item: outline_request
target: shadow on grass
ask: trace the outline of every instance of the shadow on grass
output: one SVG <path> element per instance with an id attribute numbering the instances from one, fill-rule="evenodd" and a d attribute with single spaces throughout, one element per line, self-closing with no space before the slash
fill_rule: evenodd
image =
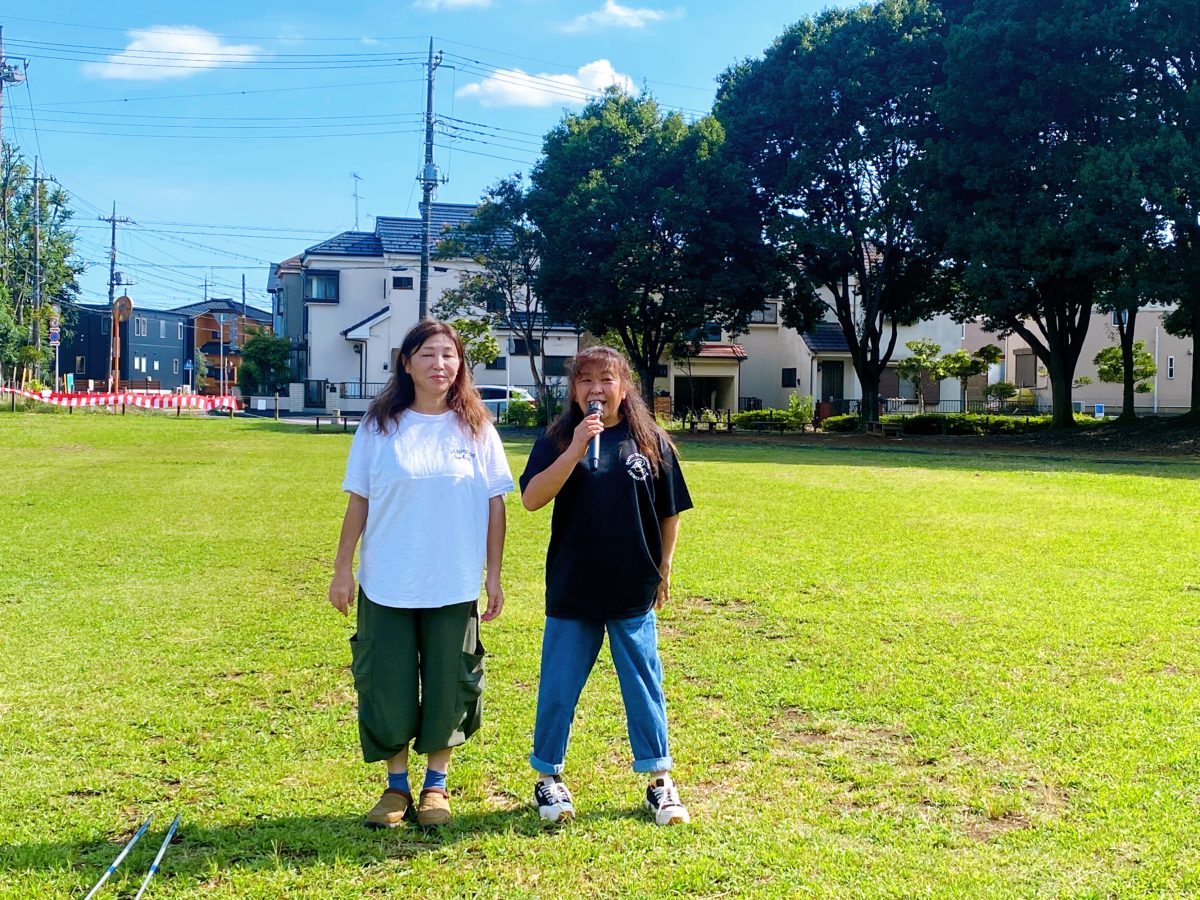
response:
<path id="1" fill-rule="evenodd" d="M 473 840 L 486 833 L 536 837 L 546 834 L 535 811 L 528 807 L 477 814 L 457 813 L 450 826 L 426 830 L 411 822 L 392 829 L 367 829 L 361 815 L 277 817 L 210 827 L 187 821 L 187 812 L 162 863 L 160 877 L 202 879 L 230 869 L 265 870 L 331 863 L 362 865 L 431 853 L 462 840 Z M 0 846 L 0 883 L 5 872 L 56 870 L 78 871 L 80 883 L 97 880 L 123 847 L 127 836 L 118 841 L 36 842 Z M 169 818 L 155 823 L 122 864 L 118 874 L 146 873 L 163 838 Z"/>
<path id="2" fill-rule="evenodd" d="M 1029 443 L 1027 435 L 1008 443 L 1001 438 L 911 436 L 898 440 L 857 435 L 803 434 L 776 437 L 735 434 L 699 435 L 672 433 L 685 461 L 849 466 L 862 465 L 880 468 L 945 468 L 965 470 L 1141 474 L 1150 476 L 1193 479 L 1200 475 L 1200 457 L 1193 455 L 1153 456 L 1154 448 L 1143 450 L 1084 449 L 1061 447 L 1042 447 Z M 340 426 L 316 431 L 312 425 L 263 419 L 255 421 L 258 430 L 286 433 L 298 437 L 319 437 L 343 433 Z M 531 448 L 540 430 L 505 428 L 499 430 L 503 441 L 508 448 Z"/>

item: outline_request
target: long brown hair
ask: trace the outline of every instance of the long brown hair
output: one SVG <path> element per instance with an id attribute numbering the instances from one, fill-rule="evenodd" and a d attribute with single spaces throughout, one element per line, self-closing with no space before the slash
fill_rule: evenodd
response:
<path id="1" fill-rule="evenodd" d="M 461 339 L 453 327 L 443 322 L 430 319 L 420 322 L 409 330 L 402 342 L 392 377 L 386 387 L 373 401 L 364 417 L 364 424 L 373 424 L 379 434 L 394 425 L 415 400 L 415 386 L 411 376 L 404 367 L 427 340 L 440 334 L 449 338 L 455 346 L 460 362 L 457 374 L 447 393 L 447 405 L 469 429 L 476 438 L 482 435 L 490 417 L 474 384 Z"/>
<path id="2" fill-rule="evenodd" d="M 585 415 L 575 399 L 575 389 L 579 374 L 584 367 L 593 366 L 603 373 L 610 373 L 616 377 L 625 393 L 625 397 L 618 407 L 618 413 L 628 424 L 630 434 L 638 449 L 649 461 L 653 471 L 657 473 L 662 459 L 662 443 L 674 450 L 674 443 L 666 432 L 659 426 L 640 394 L 631 369 L 625 357 L 611 348 L 601 345 L 594 345 L 579 352 L 568 364 L 568 401 L 559 415 L 547 428 L 547 436 L 553 439 L 561 452 L 570 445 L 574 431 Z"/>

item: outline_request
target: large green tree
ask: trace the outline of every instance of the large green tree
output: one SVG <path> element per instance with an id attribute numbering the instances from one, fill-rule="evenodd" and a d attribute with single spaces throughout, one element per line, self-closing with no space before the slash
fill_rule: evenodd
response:
<path id="1" fill-rule="evenodd" d="M 466 316 L 484 320 L 506 329 L 523 340 L 529 351 L 530 373 L 544 410 L 551 407 L 544 375 L 544 348 L 551 322 L 535 289 L 541 254 L 541 236 L 529 217 L 525 187 L 519 174 L 501 180 L 488 189 L 470 221 L 443 235 L 435 254 L 438 259 L 470 259 L 477 268 L 461 274 L 459 286 L 445 292 L 435 308 L 435 314 L 446 320 Z"/>
<path id="2" fill-rule="evenodd" d="M 266 329 L 252 327 L 243 347 L 239 375 L 239 386 L 244 396 L 255 394 L 267 395 L 280 391 L 285 393 L 290 374 L 291 344 L 287 337 L 274 335 Z"/>
<path id="3" fill-rule="evenodd" d="M 52 304 L 63 306 L 73 301 L 78 293 L 77 277 L 83 266 L 74 256 L 74 235 L 69 225 L 72 214 L 67 193 L 48 178 L 39 178 L 35 189 L 33 168 L 12 145 L 3 142 L 0 146 L 0 370 L 0 378 L 17 368 L 16 378 L 41 378 L 44 372 L 52 372 L 53 356 L 47 337 Z M 35 217 L 37 222 L 37 266 L 35 262 Z M 41 291 L 39 304 L 36 286 L 39 271 Z M 34 342 L 35 322 L 38 341 Z"/>
<path id="4" fill-rule="evenodd" d="M 656 369 L 670 348 L 711 323 L 735 333 L 745 330 L 751 313 L 762 308 L 765 298 L 778 291 L 773 253 L 763 240 L 761 220 L 742 167 L 724 157 L 724 130 L 712 116 L 688 123 L 676 113 L 664 115 L 653 99 L 611 91 L 567 117 L 544 138 L 544 155 L 533 171 L 527 209 L 544 242 L 535 288 L 550 315 L 596 334 L 615 332 L 639 376 L 643 395 L 651 403 Z"/>
<path id="5" fill-rule="evenodd" d="M 751 169 L 758 197 L 767 209 L 767 234 L 786 261 L 791 282 L 810 289 L 796 291 L 784 308 L 786 323 L 802 329 L 813 320 L 812 286 L 820 288 L 846 340 L 861 389 L 863 422 L 877 417 L 880 378 L 895 348 L 899 326 L 913 323 L 944 306 L 942 268 L 936 249 L 918 234 L 919 192 L 909 170 L 935 129 L 929 98 L 940 72 L 942 19 L 936 8 L 921 0 L 886 0 L 875 5 L 827 11 L 791 26 L 760 59 L 737 65 L 723 74 L 714 112 L 727 128 L 731 151 Z"/>
<path id="6" fill-rule="evenodd" d="M 1020 335 L 1050 373 L 1054 426 L 1072 427 L 1071 388 L 1096 297 L 1110 289 L 1133 260 L 1148 229 L 1139 161 L 1131 151 L 1137 130 L 1128 67 L 1131 4 L 1126 0 L 976 0 L 970 13 L 949 31 L 944 83 L 934 94 L 941 128 L 928 154 L 930 229 L 961 266 L 963 289 L 958 314 L 980 319 L 989 332 Z"/>
<path id="7" fill-rule="evenodd" d="M 1164 243 L 1152 268 L 1156 298 L 1174 306 L 1164 321 L 1169 332 L 1195 340 L 1200 334 L 1200 5 L 1159 0 L 1140 0 L 1131 11 L 1136 23 L 1134 62 L 1140 119 L 1155 126 L 1138 155 L 1147 160 L 1148 202 L 1158 218 Z M 1192 363 L 1191 415 L 1200 415 L 1200 367 Z"/>

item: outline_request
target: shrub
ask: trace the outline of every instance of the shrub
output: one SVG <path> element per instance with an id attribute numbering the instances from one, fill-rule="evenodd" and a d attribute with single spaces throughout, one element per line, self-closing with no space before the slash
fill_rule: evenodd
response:
<path id="1" fill-rule="evenodd" d="M 504 424 L 528 428 L 536 427 L 539 423 L 538 410 L 534 405 L 524 401 L 514 400 L 509 402 L 503 417 Z"/>
<path id="2" fill-rule="evenodd" d="M 909 416 L 885 416 L 883 420 L 901 424 L 903 433 L 914 435 L 985 435 L 1024 434 L 1042 430 L 1050 425 L 1051 416 L 1013 416 L 974 414 L 925 414 Z"/>
<path id="3" fill-rule="evenodd" d="M 852 432 L 858 429 L 859 421 L 857 414 L 842 414 L 828 417 L 822 420 L 821 425 L 822 430 L 833 432 Z"/>

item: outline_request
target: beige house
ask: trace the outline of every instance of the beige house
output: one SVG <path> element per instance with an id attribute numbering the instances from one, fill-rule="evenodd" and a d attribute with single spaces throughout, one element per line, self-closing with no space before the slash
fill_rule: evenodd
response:
<path id="1" fill-rule="evenodd" d="M 1194 362 L 1194 339 L 1169 335 L 1161 323 L 1169 308 L 1149 306 L 1139 310 L 1135 319 L 1134 341 L 1142 341 L 1155 360 L 1157 371 L 1149 392 L 1134 395 L 1137 414 L 1181 414 L 1190 410 L 1192 373 Z M 1123 385 L 1100 382 L 1093 359 L 1107 346 L 1119 346 L 1117 312 L 1093 312 L 1075 374 L 1076 378 L 1087 376 L 1092 383 L 1073 388 L 1072 397 L 1078 412 L 1094 413 L 1098 403 L 1106 415 L 1120 414 L 1123 404 Z M 1017 335 L 999 338 L 970 323 L 967 327 L 967 349 L 974 349 L 987 343 L 997 344 L 1004 351 L 1004 358 L 991 375 L 989 382 L 1006 381 L 1032 392 L 1038 404 L 1048 408 L 1051 404 L 1050 380 L 1044 366 L 1027 343 Z"/>

